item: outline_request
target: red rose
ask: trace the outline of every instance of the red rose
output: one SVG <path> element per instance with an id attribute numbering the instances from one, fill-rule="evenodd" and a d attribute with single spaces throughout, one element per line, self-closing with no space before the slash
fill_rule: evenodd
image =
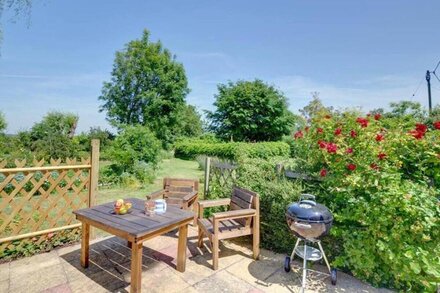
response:
<path id="1" fill-rule="evenodd" d="M 437 121 L 433 123 L 434 128 L 438 130 L 440 130 L 440 121 Z"/>
<path id="2" fill-rule="evenodd" d="M 346 151 L 347 154 L 349 154 L 353 153 L 353 149 L 352 148 L 348 148 Z"/>
<path id="3" fill-rule="evenodd" d="M 294 134 L 294 138 L 297 139 L 304 137 L 303 136 L 303 132 L 300 130 L 298 131 Z"/>
<path id="4" fill-rule="evenodd" d="M 323 177 L 325 177 L 327 174 L 327 170 L 326 169 L 322 169 L 320 172 L 320 176 Z"/>
<path id="5" fill-rule="evenodd" d="M 347 165 L 347 169 L 351 171 L 353 171 L 358 167 L 354 164 L 351 163 Z"/>
<path id="6" fill-rule="evenodd" d="M 424 133 L 426 133 L 428 127 L 425 125 L 421 123 L 416 123 L 416 131 Z"/>
<path id="7" fill-rule="evenodd" d="M 374 119 L 377 120 L 379 120 L 381 118 L 381 114 L 379 113 L 378 113 L 374 115 Z"/>
<path id="8" fill-rule="evenodd" d="M 337 128 L 334 133 L 334 134 L 338 136 L 339 135 L 342 133 L 342 129 L 341 128 Z"/>
<path id="9" fill-rule="evenodd" d="M 379 166 L 375 163 L 373 163 L 370 165 L 370 169 L 371 168 L 375 170 L 379 170 Z"/>
<path id="10" fill-rule="evenodd" d="M 322 149 L 326 148 L 327 147 L 327 143 L 325 141 L 319 140 L 318 143 L 319 147 Z"/>
<path id="11" fill-rule="evenodd" d="M 353 130 L 350 131 L 350 136 L 353 138 L 357 137 L 357 132 Z"/>
<path id="12" fill-rule="evenodd" d="M 356 123 L 357 121 L 361 126 L 363 128 L 367 127 L 369 122 L 368 119 L 362 118 L 363 117 L 359 117 L 356 119 Z"/>
<path id="13" fill-rule="evenodd" d="M 379 142 L 383 140 L 384 139 L 384 135 L 382 134 L 377 134 L 375 140 Z"/>
<path id="14" fill-rule="evenodd" d="M 329 154 L 330 153 L 336 153 L 337 149 L 337 145 L 333 143 L 327 143 L 326 147 Z"/>
<path id="15" fill-rule="evenodd" d="M 427 126 L 423 124 L 417 122 L 415 130 L 412 130 L 408 132 L 415 138 L 418 139 L 422 139 L 424 136 L 427 130 Z"/>
<path id="16" fill-rule="evenodd" d="M 424 133 L 416 131 L 417 130 L 412 130 L 408 132 L 415 138 L 418 139 L 422 139 L 424 137 Z"/>
<path id="17" fill-rule="evenodd" d="M 322 134 L 323 133 L 323 129 L 321 128 L 317 128 L 317 132 L 318 134 Z"/>
<path id="18" fill-rule="evenodd" d="M 382 160 L 386 158 L 388 156 L 384 153 L 379 153 L 378 156 L 379 160 Z"/>

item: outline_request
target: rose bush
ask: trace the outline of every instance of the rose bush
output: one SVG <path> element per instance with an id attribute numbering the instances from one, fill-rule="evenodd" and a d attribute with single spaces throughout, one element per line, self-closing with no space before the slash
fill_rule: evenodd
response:
<path id="1" fill-rule="evenodd" d="M 377 285 L 416 291 L 434 291 L 440 280 L 440 212 L 439 196 L 440 190 L 440 121 L 428 125 L 412 122 L 401 123 L 398 119 L 384 118 L 379 114 L 360 117 L 353 113 L 348 112 L 332 116 L 314 116 L 307 128 L 300 130 L 287 140 L 291 146 L 291 154 L 295 161 L 290 168 L 312 174 L 323 179 L 312 188 L 318 199 L 331 209 L 335 217 L 334 227 L 332 231 L 333 247 L 334 265 L 350 271 L 356 276 Z"/>

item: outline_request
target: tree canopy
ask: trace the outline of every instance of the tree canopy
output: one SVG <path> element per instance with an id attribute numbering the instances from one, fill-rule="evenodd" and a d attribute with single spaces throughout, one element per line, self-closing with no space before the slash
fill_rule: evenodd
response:
<path id="1" fill-rule="evenodd" d="M 1 111 L 0 114 L 0 133 L 4 132 L 4 129 L 5 131 L 7 127 L 7 123 L 4 115 Z"/>
<path id="2" fill-rule="evenodd" d="M 76 155 L 76 147 L 73 142 L 73 137 L 74 137 L 78 121 L 78 116 L 74 115 L 76 114 L 57 112 L 50 112 L 39 122 L 35 123 L 29 132 L 24 132 L 20 133 L 24 142 L 27 141 L 32 145 L 29 146 L 32 151 L 36 152 L 38 157 L 46 157 L 62 158 Z"/>
<path id="3" fill-rule="evenodd" d="M 314 116 L 319 115 L 323 115 L 330 114 L 334 111 L 332 107 L 326 107 L 323 103 L 319 97 L 319 92 L 312 92 L 312 100 L 303 108 L 299 110 L 299 111 L 304 118 L 308 120 L 312 119 Z"/>
<path id="4" fill-rule="evenodd" d="M 179 132 L 179 114 L 186 109 L 185 98 L 189 91 L 188 84 L 183 65 L 177 61 L 168 49 L 164 48 L 161 42 L 152 42 L 148 31 L 144 30 L 141 39 L 130 41 L 122 51 L 116 52 L 112 73 L 111 82 L 105 82 L 102 89 L 102 94 L 99 98 L 103 103 L 99 111 L 106 111 L 108 121 L 114 126 L 120 128 L 125 124 L 133 125 L 137 124 L 148 126 L 160 140 L 166 143 L 171 142 Z"/>
<path id="5" fill-rule="evenodd" d="M 216 108 L 214 112 L 207 112 L 207 116 L 210 121 L 210 128 L 219 136 L 225 139 L 232 139 L 236 141 L 270 141 L 280 139 L 283 135 L 288 134 L 295 122 L 294 116 L 288 109 L 287 99 L 282 93 L 272 86 L 267 84 L 258 79 L 253 81 L 240 81 L 223 84 L 218 84 L 218 94 L 215 96 L 216 100 L 214 104 Z"/>

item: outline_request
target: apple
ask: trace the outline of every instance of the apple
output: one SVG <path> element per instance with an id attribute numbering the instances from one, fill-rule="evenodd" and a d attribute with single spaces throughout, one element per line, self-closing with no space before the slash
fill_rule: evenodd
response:
<path id="1" fill-rule="evenodd" d="M 132 203 L 130 202 L 125 202 L 125 204 L 124 205 L 127 210 L 131 209 L 132 205 Z"/>

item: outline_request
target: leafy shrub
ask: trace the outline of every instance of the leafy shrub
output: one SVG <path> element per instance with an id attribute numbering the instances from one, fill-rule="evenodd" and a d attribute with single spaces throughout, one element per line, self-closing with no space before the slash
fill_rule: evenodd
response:
<path id="1" fill-rule="evenodd" d="M 198 155 L 204 155 L 213 156 L 225 159 L 236 160 L 247 157 L 254 158 L 270 158 L 276 156 L 283 156 L 288 157 L 290 150 L 289 145 L 283 142 L 267 142 L 253 143 L 233 142 L 227 143 L 223 142 L 219 143 L 209 143 L 197 140 L 184 140 L 186 141 L 181 141 L 175 144 L 175 156 L 185 158 L 194 158 Z"/>
<path id="2" fill-rule="evenodd" d="M 147 127 L 138 125 L 136 126 L 126 126 L 120 134 L 116 138 L 112 146 L 111 155 L 116 164 L 120 166 L 125 171 L 132 169 L 136 161 L 143 161 L 156 166 L 159 160 L 159 156 L 161 148 L 159 140 L 154 135 Z"/>
<path id="3" fill-rule="evenodd" d="M 53 248 L 71 243 L 78 242 L 81 238 L 81 229 L 72 229 L 64 230 L 32 238 L 33 239 L 25 239 L 13 241 L 2 251 L 0 251 L 0 259 L 4 260 L 17 258 L 22 257 L 30 256 L 38 253 L 45 252 L 52 250 Z M 40 237 L 43 237 L 44 240 L 40 241 Z"/>
<path id="4" fill-rule="evenodd" d="M 363 117 L 358 117 L 349 113 L 333 116 L 318 116 L 313 119 L 311 126 L 299 131 L 290 139 L 291 153 L 297 162 L 292 166 L 324 179 L 311 190 L 319 195 L 319 199 L 331 209 L 335 217 L 335 222 L 331 234 L 336 240 L 334 248 L 340 247 L 333 264 L 341 268 L 348 269 L 356 276 L 377 285 L 417 291 L 434 291 L 440 280 L 440 207 L 438 199 L 439 194 L 440 142 L 440 131 L 435 124 L 431 125 L 400 123 L 396 120 L 385 119 L 379 115 Z"/>
<path id="5" fill-rule="evenodd" d="M 115 181 L 127 186 L 139 185 L 142 183 L 151 183 L 154 179 L 154 172 L 160 159 L 161 145 L 159 141 L 149 129 L 143 126 L 126 126 L 113 143 L 110 152 L 113 164 L 106 168 L 105 175 L 110 182 Z"/>

